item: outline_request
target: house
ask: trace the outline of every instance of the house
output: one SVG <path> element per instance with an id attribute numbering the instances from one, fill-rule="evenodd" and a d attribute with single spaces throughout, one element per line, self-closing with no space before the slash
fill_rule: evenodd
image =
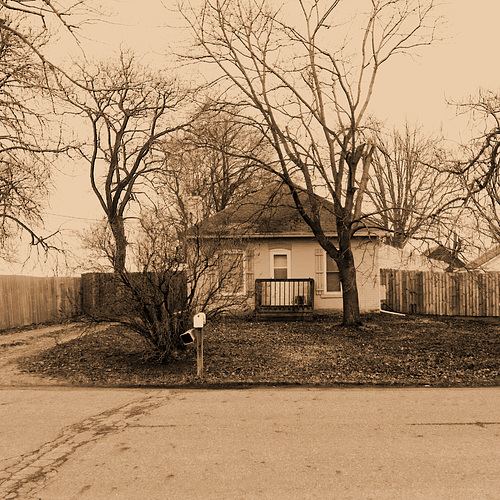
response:
<path id="1" fill-rule="evenodd" d="M 469 264 L 469 268 L 476 270 L 488 272 L 493 271 L 500 271 L 500 245 L 495 245 L 487 251 L 474 260 Z"/>
<path id="2" fill-rule="evenodd" d="M 458 252 L 452 250 L 442 245 L 438 245 L 430 248 L 426 248 L 427 243 L 416 240 L 410 240 L 402 249 L 393 247 L 382 243 L 379 249 L 379 263 L 381 269 L 392 269 L 412 271 L 449 272 L 468 270 L 471 266 L 458 256 Z M 497 250 L 500 255 L 500 246 Z"/>
<path id="3" fill-rule="evenodd" d="M 221 243 L 221 250 L 218 255 L 220 272 L 231 279 L 231 286 L 225 286 L 220 292 L 226 295 L 230 293 L 243 297 L 245 307 L 256 311 L 258 317 L 263 318 L 279 315 L 288 317 L 292 315 L 300 317 L 309 316 L 316 312 L 342 311 L 342 289 L 336 264 L 319 245 L 309 227 L 298 212 L 287 186 L 275 181 L 264 189 L 250 196 L 237 206 L 229 207 L 212 217 L 200 222 L 200 233 L 206 241 L 212 240 Z M 380 305 L 378 256 L 379 234 L 366 228 L 360 228 L 353 237 L 352 244 L 357 271 L 357 281 L 361 312 L 379 310 Z M 336 226 L 331 203 L 318 197 L 321 204 L 323 227 L 329 238 L 336 240 Z M 300 197 L 307 208 L 307 197 L 304 192 Z"/>
<path id="4" fill-rule="evenodd" d="M 381 244 L 378 251 L 380 269 L 394 269 L 410 271 L 424 271 L 443 272 L 448 268 L 448 264 L 440 260 L 434 260 L 426 256 L 422 251 L 418 242 L 411 242 L 403 248 L 396 248 L 386 244 Z"/>
<path id="5" fill-rule="evenodd" d="M 425 254 L 430 260 L 440 262 L 446 265 L 445 271 L 450 272 L 460 270 L 464 270 L 467 268 L 467 264 L 462 260 L 458 256 L 458 252 L 450 249 L 440 244 L 435 247 L 428 250 Z"/>

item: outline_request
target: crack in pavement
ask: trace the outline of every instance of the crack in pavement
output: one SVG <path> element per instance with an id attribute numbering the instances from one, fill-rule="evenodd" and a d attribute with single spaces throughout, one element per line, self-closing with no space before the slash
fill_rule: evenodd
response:
<path id="1" fill-rule="evenodd" d="M 0 461 L 0 498 L 7 500 L 19 498 L 26 498 L 31 494 L 43 488 L 46 481 L 56 475 L 60 466 L 79 448 L 113 433 L 121 432 L 146 413 L 159 406 L 171 397 L 171 393 L 162 393 L 148 396 L 111 409 L 97 415 L 89 417 L 81 422 L 74 424 L 63 429 L 61 434 L 54 440 L 46 443 L 38 449 L 30 453 Z"/>
<path id="2" fill-rule="evenodd" d="M 416 426 L 476 426 L 483 427 L 493 425 L 500 425 L 500 422 L 481 422 L 454 422 L 422 423 L 413 423 L 407 425 Z"/>

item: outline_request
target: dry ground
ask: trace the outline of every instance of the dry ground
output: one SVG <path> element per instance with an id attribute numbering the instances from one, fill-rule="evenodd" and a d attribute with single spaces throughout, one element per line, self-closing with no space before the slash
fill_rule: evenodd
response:
<path id="1" fill-rule="evenodd" d="M 54 378 L 63 383 L 105 386 L 135 386 L 139 385 L 228 387 L 232 386 L 289 384 L 327 386 L 359 385 L 378 386 L 500 386 L 500 320 L 417 317 L 400 317 L 382 314 L 365 316 L 363 326 L 356 328 L 341 327 L 339 317 L 322 318 L 312 322 L 296 322 L 282 323 L 229 320 L 212 321 L 204 330 L 205 346 L 205 369 L 203 381 L 196 377 L 196 358 L 194 348 L 189 348 L 168 366 L 158 364 L 148 356 L 146 347 L 138 336 L 117 325 L 111 325 L 100 331 L 91 331 L 65 343 L 61 343 L 20 361 L 19 366 L 24 373 Z"/>
<path id="2" fill-rule="evenodd" d="M 91 331 L 89 325 L 79 322 L 60 325 L 36 325 L 26 328 L 15 328 L 8 330 L 0 331 L 0 387 L 15 386 L 58 385 L 61 381 L 43 373 L 39 374 L 20 370 L 18 365 L 24 358 L 45 352 L 56 346 L 81 336 Z M 93 332 L 103 330 L 104 324 L 91 327 Z"/>

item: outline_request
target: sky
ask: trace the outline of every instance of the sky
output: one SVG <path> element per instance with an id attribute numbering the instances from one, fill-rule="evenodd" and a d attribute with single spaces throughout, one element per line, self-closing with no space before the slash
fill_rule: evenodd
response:
<path id="1" fill-rule="evenodd" d="M 498 20 L 500 16 L 500 2 L 496 0 L 451 0 L 442 4 L 440 10 L 446 21 L 446 28 L 441 35 L 446 39 L 420 51 L 417 58 L 400 57 L 392 61 L 380 75 L 372 102 L 372 112 L 387 125 L 401 126 L 406 121 L 422 125 L 429 132 L 441 131 L 454 142 L 469 137 L 471 133 L 466 119 L 456 119 L 456 109 L 446 101 L 459 102 L 476 93 L 480 87 L 495 91 L 500 89 L 500 68 L 498 64 Z M 167 61 L 173 45 L 187 36 L 187 31 L 180 27 L 180 16 L 172 9 L 164 6 L 176 4 L 171 0 L 108 0 L 105 4 L 111 15 L 110 22 L 96 22 L 80 33 L 81 48 L 63 36 L 53 50 L 56 57 L 62 60 L 71 55 L 81 55 L 81 50 L 96 56 L 111 54 L 122 44 L 133 48 L 138 53 L 160 65 Z M 82 229 L 102 216 L 99 205 L 91 192 L 87 173 L 78 165 L 67 162 L 58 166 L 59 170 L 54 176 L 54 187 L 46 217 L 47 230 L 61 229 L 68 237 L 72 231 Z M 19 274 L 51 274 L 54 270 L 53 263 L 45 266 L 38 264 L 24 266 L 4 264 L 0 260 L 0 273 Z"/>
<path id="2" fill-rule="evenodd" d="M 500 3 L 496 0 L 437 0 L 441 2 L 439 10 L 447 25 L 438 33 L 445 39 L 421 50 L 416 58 L 402 57 L 395 58 L 380 74 L 373 102 L 373 107 L 378 117 L 396 123 L 404 121 L 406 117 L 412 121 L 418 121 L 430 128 L 446 127 L 455 114 L 454 108 L 446 105 L 446 100 L 460 100 L 476 92 L 480 86 L 496 90 L 500 85 L 500 70 L 497 65 L 498 39 L 498 20 L 500 16 Z M 112 16 L 113 23 L 102 23 L 92 26 L 86 31 L 93 42 L 82 42 L 96 54 L 110 53 L 123 43 L 132 47 L 139 54 L 155 54 L 155 60 L 161 63 L 163 57 L 178 41 L 187 38 L 187 32 L 182 25 L 182 20 L 175 11 L 175 0 L 108 0 L 105 4 Z"/>

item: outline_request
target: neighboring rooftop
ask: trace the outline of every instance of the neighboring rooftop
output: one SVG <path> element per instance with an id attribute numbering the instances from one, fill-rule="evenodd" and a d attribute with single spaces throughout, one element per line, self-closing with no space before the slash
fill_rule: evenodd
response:
<path id="1" fill-rule="evenodd" d="M 487 267 L 492 261 L 500 257 L 500 245 L 496 245 L 491 248 L 485 252 L 476 259 L 470 263 L 470 267 L 474 269 L 479 269 L 483 267 Z"/>
<path id="2" fill-rule="evenodd" d="M 447 271 L 451 271 L 459 269 L 464 269 L 467 267 L 466 263 L 459 258 L 456 253 L 442 245 L 438 245 L 438 246 L 425 252 L 425 255 L 430 259 L 443 262 L 448 265 Z"/>

